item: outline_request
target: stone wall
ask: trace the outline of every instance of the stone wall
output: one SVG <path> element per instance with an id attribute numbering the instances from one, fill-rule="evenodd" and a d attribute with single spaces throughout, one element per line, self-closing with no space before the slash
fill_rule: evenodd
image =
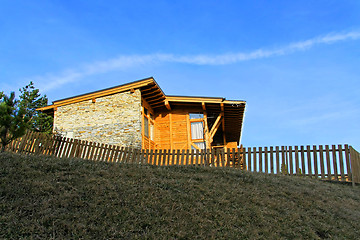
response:
<path id="1" fill-rule="evenodd" d="M 69 137 L 96 142 L 126 146 L 131 146 L 141 148 L 141 91 L 137 89 L 133 94 L 129 91 L 108 96 L 97 98 L 94 103 L 90 100 L 63 106 L 56 108 L 54 120 L 54 131 L 58 131 L 63 135 Z"/>

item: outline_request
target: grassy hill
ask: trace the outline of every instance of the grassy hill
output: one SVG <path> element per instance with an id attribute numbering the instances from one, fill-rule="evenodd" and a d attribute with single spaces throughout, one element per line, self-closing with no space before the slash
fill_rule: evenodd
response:
<path id="1" fill-rule="evenodd" d="M 354 188 L 347 184 L 325 182 L 304 178 L 258 174 L 232 169 L 184 167 L 158 167 L 94 162 L 76 159 L 61 159 L 39 156 L 26 156 L 4 153 L 0 155 L 0 239 L 158 239 L 327 239 L 357 239 L 360 235 L 360 186 Z"/>

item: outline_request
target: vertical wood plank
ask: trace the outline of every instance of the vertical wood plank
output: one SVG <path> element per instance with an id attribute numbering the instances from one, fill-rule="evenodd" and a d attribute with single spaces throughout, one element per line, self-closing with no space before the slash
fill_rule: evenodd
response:
<path id="1" fill-rule="evenodd" d="M 167 165 L 167 154 L 168 156 L 167 151 L 165 148 L 163 151 L 162 163 L 161 164 L 162 166 Z"/>
<path id="2" fill-rule="evenodd" d="M 105 161 L 106 154 L 107 150 L 108 144 L 102 144 L 101 151 L 102 149 L 101 153 L 99 160 L 101 161 Z"/>
<path id="3" fill-rule="evenodd" d="M 225 150 L 226 149 L 222 149 L 221 152 L 221 167 L 225 167 L 225 152 L 224 154 Z"/>
<path id="4" fill-rule="evenodd" d="M 263 172 L 263 162 L 262 158 L 263 152 L 262 151 L 262 147 L 259 147 L 259 172 Z"/>
<path id="5" fill-rule="evenodd" d="M 210 161 L 210 165 L 216 167 L 215 163 L 216 159 L 215 160 L 216 153 L 216 149 L 212 149 L 211 152 L 211 158 L 209 159 Z"/>
<path id="6" fill-rule="evenodd" d="M 242 170 L 246 170 L 248 169 L 247 160 L 246 148 L 241 148 L 242 154 L 241 152 L 242 156 L 243 164 Z"/>
<path id="7" fill-rule="evenodd" d="M 317 150 L 317 146 L 315 145 L 313 145 L 313 158 L 314 168 L 314 172 L 315 178 L 318 178 L 319 176 L 318 161 L 317 156 L 318 154 L 316 153 L 320 152 L 320 148 L 319 150 Z"/>
<path id="8" fill-rule="evenodd" d="M 96 143 L 95 142 L 91 142 L 90 140 L 89 145 L 89 155 L 87 157 L 88 160 L 93 160 L 93 155 L 94 157 Z"/>
<path id="9" fill-rule="evenodd" d="M 334 145 L 332 145 L 332 154 L 333 162 L 334 176 L 336 181 L 339 181 L 338 174 L 337 159 L 336 150 L 336 146 Z"/>
<path id="10" fill-rule="evenodd" d="M 268 147 L 265 147 L 264 150 L 264 154 L 265 168 L 265 173 L 268 173 L 268 169 L 269 171 L 268 166 Z"/>
<path id="11" fill-rule="evenodd" d="M 176 160 L 176 165 L 181 165 L 180 160 L 181 155 L 180 150 L 181 149 L 177 149 Z"/>
<path id="12" fill-rule="evenodd" d="M 205 161 L 204 162 L 205 166 L 210 166 L 210 160 L 211 154 L 209 149 L 206 149 L 205 157 Z"/>
<path id="13" fill-rule="evenodd" d="M 285 174 L 286 174 L 287 171 L 284 169 L 287 169 L 286 162 L 286 160 L 285 153 L 286 155 L 285 146 L 281 146 L 281 161 L 280 172 L 278 173 Z"/>
<path id="14" fill-rule="evenodd" d="M 158 149 L 156 149 L 155 148 L 154 153 L 152 157 L 152 165 L 155 165 L 156 167 L 157 163 L 157 158 L 156 160 L 157 156 Z"/>
<path id="15" fill-rule="evenodd" d="M 159 149 L 157 155 L 158 153 L 157 160 L 157 164 L 155 165 L 160 166 L 161 166 L 162 156 L 162 149 Z"/>
<path id="16" fill-rule="evenodd" d="M 225 163 L 226 167 L 230 167 L 231 158 L 230 151 L 232 149 L 227 149 L 225 153 L 226 158 L 227 158 Z"/>
<path id="17" fill-rule="evenodd" d="M 300 153 L 301 169 L 302 167 L 301 171 L 301 175 L 305 176 L 306 174 L 305 159 L 305 155 L 304 146 L 300 146 Z"/>
<path id="18" fill-rule="evenodd" d="M 190 162 L 187 164 L 192 165 L 194 164 L 193 159 L 194 161 L 194 149 L 191 149 L 190 158 Z"/>
<path id="19" fill-rule="evenodd" d="M 186 150 L 182 149 L 181 158 L 180 165 L 186 165 L 184 164 L 185 160 L 185 151 Z"/>
<path id="20" fill-rule="evenodd" d="M 189 163 L 189 149 L 187 149 L 186 152 L 185 165 L 188 165 Z"/>
<path id="21" fill-rule="evenodd" d="M 270 173 L 274 174 L 274 151 L 273 146 L 270 146 L 270 153 L 269 151 L 270 157 Z"/>
<path id="22" fill-rule="evenodd" d="M 246 168 L 250 171 L 252 171 L 252 157 L 251 159 L 252 154 L 251 147 L 248 147 L 248 151 L 247 149 L 248 153 L 247 151 L 248 157 L 248 168 Z"/>
<path id="23" fill-rule="evenodd" d="M 325 177 L 325 166 L 323 152 L 323 147 L 321 144 L 319 147 L 320 166 L 321 168 L 321 178 L 324 179 Z"/>
<path id="24" fill-rule="evenodd" d="M 341 181 L 346 181 L 344 171 L 345 173 L 344 169 L 344 165 L 343 152 L 342 146 L 340 143 L 338 146 L 338 153 L 340 165 L 340 167 Z"/>
<path id="25" fill-rule="evenodd" d="M 121 149 L 120 146 L 116 146 L 114 153 L 113 160 L 113 162 L 119 162 L 118 157 L 119 159 L 120 149 Z"/>
<path id="26" fill-rule="evenodd" d="M 73 147 L 73 143 L 74 139 L 69 139 L 68 137 L 68 139 L 67 146 L 68 144 L 66 153 L 65 157 L 68 157 L 66 158 L 70 157 L 70 153 Z"/>
<path id="27" fill-rule="evenodd" d="M 292 176 L 294 172 L 293 169 L 293 165 L 294 165 L 293 163 L 292 148 L 293 147 L 289 146 L 289 174 Z"/>
<path id="28" fill-rule="evenodd" d="M 257 151 L 256 147 L 253 147 L 253 152 L 254 166 L 254 172 L 257 172 L 257 164 L 258 166 L 257 161 Z"/>
<path id="29" fill-rule="evenodd" d="M 152 164 L 153 154 L 153 149 L 150 149 L 148 152 L 148 154 L 146 158 L 146 164 L 152 165 L 153 163 Z"/>
<path id="30" fill-rule="evenodd" d="M 107 148 L 106 157 L 105 155 L 105 160 L 106 162 L 110 162 L 110 155 L 112 151 L 112 145 L 108 145 Z"/>
<path id="31" fill-rule="evenodd" d="M 348 176 L 348 181 L 352 181 L 352 175 L 350 161 L 350 150 L 348 145 L 346 143 L 344 146 L 345 157 L 346 163 L 347 174 Z"/>
<path id="32" fill-rule="evenodd" d="M 308 169 L 308 173 L 309 177 L 312 177 L 312 165 L 311 154 L 310 145 L 307 145 L 306 147 L 307 159 Z"/>
<path id="33" fill-rule="evenodd" d="M 299 161 L 298 146 L 295 146 L 295 166 L 296 170 L 295 168 L 296 172 L 295 170 L 297 176 L 301 175 L 300 174 Z"/>
<path id="34" fill-rule="evenodd" d="M 279 146 L 276 146 L 275 149 L 275 155 L 276 161 L 275 159 L 276 165 L 276 173 L 274 174 L 279 174 L 280 170 L 280 164 L 279 166 L 280 162 L 280 151 Z"/>
<path id="35" fill-rule="evenodd" d="M 197 148 L 195 152 L 196 156 L 195 159 L 195 164 L 196 166 L 200 166 L 200 161 L 199 160 L 200 156 L 200 152 Z"/>
<path id="36" fill-rule="evenodd" d="M 329 145 L 325 145 L 326 160 L 327 168 L 327 178 L 330 180 L 332 178 L 331 173 L 330 156 L 329 149 Z"/>
<path id="37" fill-rule="evenodd" d="M 129 163 L 131 158 L 131 148 L 127 147 L 126 146 L 124 153 L 124 157 L 123 162 L 125 163 Z"/>

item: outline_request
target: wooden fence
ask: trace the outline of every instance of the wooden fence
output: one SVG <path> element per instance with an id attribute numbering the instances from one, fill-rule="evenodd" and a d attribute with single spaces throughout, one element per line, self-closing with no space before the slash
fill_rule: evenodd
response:
<path id="1" fill-rule="evenodd" d="M 144 150 L 133 148 L 91 142 L 61 137 L 53 137 L 38 133 L 29 132 L 24 136 L 14 141 L 7 146 L 7 150 L 20 153 L 29 154 L 36 154 L 53 155 L 57 157 L 74 157 L 98 161 L 145 164 L 149 164 L 162 166 L 177 165 L 209 166 L 214 167 L 231 167 L 256 172 L 262 172 L 272 174 L 281 174 L 288 175 L 305 176 L 329 180 L 355 182 L 360 183 L 360 154 L 350 146 L 346 145 L 295 146 L 295 147 L 288 146 L 242 148 L 223 150 L 208 150 L 204 151 L 192 150 Z"/>

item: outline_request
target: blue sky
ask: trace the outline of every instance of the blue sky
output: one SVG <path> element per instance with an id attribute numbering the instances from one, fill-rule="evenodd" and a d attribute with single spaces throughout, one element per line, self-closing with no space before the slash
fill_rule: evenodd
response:
<path id="1" fill-rule="evenodd" d="M 51 101 L 109 87 L 153 76 L 167 95 L 194 95 L 221 97 L 248 101 L 242 140 L 245 146 L 294 145 L 321 144 L 350 144 L 360 151 L 360 0 L 276 1 L 255 0 L 243 1 L 102 1 L 82 0 L 66 1 L 34 1 L 0 0 L 0 89 L 7 93 L 16 90 L 32 81 Z"/>

